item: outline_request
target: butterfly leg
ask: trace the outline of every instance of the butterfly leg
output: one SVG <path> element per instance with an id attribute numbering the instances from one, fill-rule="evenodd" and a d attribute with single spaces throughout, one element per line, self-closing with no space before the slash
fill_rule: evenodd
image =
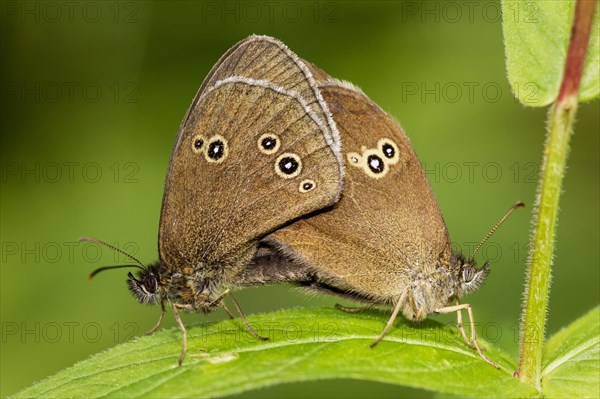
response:
<path id="1" fill-rule="evenodd" d="M 230 292 L 229 295 L 241 319 L 253 336 L 254 335 L 257 339 L 262 340 L 267 340 L 270 338 L 262 336 L 251 326 L 246 317 L 239 304 L 235 298 Z M 231 313 L 227 308 L 225 304 L 226 303 L 223 303 L 223 307 L 224 307 L 227 313 L 231 315 Z"/>
<path id="2" fill-rule="evenodd" d="M 366 310 L 372 309 L 374 307 L 371 305 L 364 306 L 358 307 L 349 307 L 341 305 L 336 303 L 335 308 L 348 313 L 359 313 Z"/>
<path id="3" fill-rule="evenodd" d="M 229 317 L 231 319 L 235 319 L 235 317 L 232 312 L 228 309 L 226 305 L 223 302 L 223 308 Z"/>
<path id="4" fill-rule="evenodd" d="M 209 307 L 211 307 L 215 306 L 220 303 L 230 319 L 234 319 L 235 317 L 232 313 L 226 306 L 223 300 L 226 295 L 230 294 L 230 289 L 227 289 L 221 293 L 218 297 L 211 302 L 210 301 Z"/>
<path id="5" fill-rule="evenodd" d="M 230 294 L 230 290 L 229 288 L 225 290 L 218 296 L 218 297 L 210 302 L 209 307 L 209 308 L 214 306 L 218 304 L 229 294 Z"/>
<path id="6" fill-rule="evenodd" d="M 473 343 L 471 339 L 468 338 L 466 332 L 464 328 L 462 310 L 459 310 L 455 313 L 457 313 L 457 328 L 461 334 L 464 341 L 467 345 L 473 349 L 477 349 L 475 344 Z M 475 333 L 475 327 L 474 323 L 471 323 L 471 337 L 473 337 Z M 458 299 L 457 300 L 457 305 L 461 305 Z"/>
<path id="7" fill-rule="evenodd" d="M 392 326 L 400 310 L 404 305 L 406 301 L 407 296 L 404 292 L 394 307 L 392 314 L 380 336 L 372 343 L 371 342 L 370 348 L 372 348 L 378 344 L 385 336 L 389 330 Z"/>
<path id="8" fill-rule="evenodd" d="M 448 313 L 457 312 L 457 324 L 462 336 L 466 343 L 470 346 L 474 346 L 481 358 L 489 364 L 499 369 L 500 367 L 499 365 L 488 358 L 483 352 L 477 341 L 474 318 L 472 309 L 470 304 L 459 304 L 454 306 L 450 306 L 438 309 L 434 312 L 439 313 Z M 467 310 L 469 318 L 469 322 L 471 323 L 471 335 L 470 339 L 467 339 L 462 322 L 462 315 L 458 317 L 458 314 L 461 314 L 462 310 Z"/>
<path id="9" fill-rule="evenodd" d="M 187 348 L 187 331 L 180 317 L 178 312 L 177 307 L 175 304 L 171 304 L 172 306 L 173 313 L 178 326 L 182 333 L 182 349 L 178 362 L 179 366 L 181 366 L 185 357 Z"/>
<path id="10" fill-rule="evenodd" d="M 232 312 L 228 309 L 223 301 L 224 297 L 229 294 L 230 294 L 230 289 L 227 289 L 221 293 L 216 299 L 211 302 L 210 302 L 209 306 L 211 307 L 215 306 L 220 303 L 223 307 L 223 308 L 229 317 L 230 319 L 234 319 L 235 317 Z"/>
<path id="11" fill-rule="evenodd" d="M 145 333 L 145 335 L 152 335 L 160 326 L 164 316 L 165 312 L 164 302 L 161 301 L 161 310 L 158 321 L 157 322 L 150 330 Z"/>

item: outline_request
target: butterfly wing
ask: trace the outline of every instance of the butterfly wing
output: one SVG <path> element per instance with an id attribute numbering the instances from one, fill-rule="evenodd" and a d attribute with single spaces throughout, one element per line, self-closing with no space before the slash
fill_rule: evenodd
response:
<path id="1" fill-rule="evenodd" d="M 321 91 L 330 108 L 342 137 L 346 167 L 344 190 L 340 199 L 334 206 L 298 221 L 273 233 L 263 241 L 295 259 L 301 269 L 310 268 L 317 277 L 318 285 L 327 286 L 338 292 L 344 292 L 381 303 L 387 303 L 399 296 L 411 277 L 419 271 L 427 273 L 435 268 L 439 259 L 448 259 L 451 252 L 448 233 L 434 195 L 409 140 L 397 123 L 365 95 L 351 85 L 335 81 L 321 85 Z"/>
<path id="2" fill-rule="evenodd" d="M 269 36 L 253 35 L 237 43 L 224 54 L 210 71 L 200 88 L 187 114 L 182 123 L 183 127 L 204 91 L 221 80 L 233 76 L 244 77 L 255 80 L 263 80 L 297 94 L 306 101 L 308 106 L 323 123 L 323 134 L 333 150 L 341 166 L 342 162 L 340 151 L 341 144 L 339 134 L 327 105 L 323 100 L 312 73 L 319 73 L 320 71 L 309 63 L 301 59 L 282 42 Z M 176 147 L 179 141 L 178 137 Z"/>
<path id="3" fill-rule="evenodd" d="M 160 257 L 164 264 L 177 270 L 201 270 L 204 279 L 225 283 L 234 281 L 236 274 L 251 257 L 259 239 L 278 227 L 305 214 L 332 204 L 340 197 L 343 167 L 339 160 L 339 142 L 333 140 L 334 123 L 327 121 L 328 110 L 312 80 L 299 78 L 305 75 L 298 57 L 287 54 L 288 60 L 259 56 L 251 62 L 246 62 L 247 47 L 256 42 L 247 40 L 236 46 L 223 57 L 207 78 L 183 121 L 172 155 L 166 182 L 161 214 L 159 241 Z M 302 81 L 293 83 L 293 79 L 279 80 L 280 72 L 270 67 L 274 64 L 284 63 L 295 72 L 290 75 Z M 257 42 L 266 42 L 269 48 L 275 44 L 265 39 Z M 310 90 L 294 90 L 307 84 Z"/>

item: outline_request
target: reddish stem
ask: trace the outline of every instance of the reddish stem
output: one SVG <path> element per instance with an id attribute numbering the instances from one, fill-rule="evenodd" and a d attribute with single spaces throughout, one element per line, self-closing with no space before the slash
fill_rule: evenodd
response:
<path id="1" fill-rule="evenodd" d="M 577 0 L 573 25 L 572 27 L 571 36 L 563 79 L 558 98 L 556 103 L 560 103 L 567 97 L 578 93 L 580 83 L 593 21 L 596 4 L 596 0 Z"/>

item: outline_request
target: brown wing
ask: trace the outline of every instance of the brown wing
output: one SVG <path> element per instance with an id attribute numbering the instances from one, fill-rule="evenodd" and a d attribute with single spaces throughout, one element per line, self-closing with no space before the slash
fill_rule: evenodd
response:
<path id="1" fill-rule="evenodd" d="M 206 279 L 233 280 L 235 275 L 251 257 L 258 240 L 276 228 L 298 217 L 334 203 L 339 198 L 342 182 L 343 165 L 340 161 L 339 137 L 334 138 L 335 122 L 326 120 L 329 112 L 306 68 L 296 56 L 274 39 L 252 37 L 237 45 L 224 56 L 209 74 L 182 123 L 171 158 L 162 205 L 159 239 L 160 259 L 170 267 L 177 269 L 188 267 L 202 270 Z M 257 55 L 256 44 L 266 47 L 262 56 L 247 60 L 248 54 Z M 278 48 L 286 57 L 273 58 L 273 48 Z M 285 71 L 274 67 L 285 63 Z M 283 79 L 284 72 L 290 76 Z"/>
<path id="2" fill-rule="evenodd" d="M 297 94 L 306 101 L 309 107 L 324 124 L 323 133 L 330 146 L 335 149 L 335 154 L 341 165 L 340 144 L 339 133 L 326 103 L 324 102 L 313 77 L 313 73 L 306 64 L 282 42 L 272 37 L 256 35 L 252 35 L 237 43 L 223 55 L 207 75 L 182 123 L 183 127 L 204 91 L 213 86 L 220 80 L 233 76 L 245 77 L 256 80 L 265 80 L 286 90 Z M 176 147 L 179 141 L 178 137 Z"/>
<path id="3" fill-rule="evenodd" d="M 426 272 L 434 269 L 441 254 L 443 259 L 450 256 L 449 236 L 434 195 L 407 137 L 396 122 L 360 91 L 345 83 L 333 82 L 320 87 L 322 94 L 329 106 L 342 137 L 344 158 L 346 167 L 343 195 L 336 205 L 313 216 L 304 218 L 273 233 L 265 241 L 313 269 L 321 283 L 327 284 L 339 290 L 350 292 L 382 302 L 398 297 L 407 283 L 409 276 L 418 270 Z"/>

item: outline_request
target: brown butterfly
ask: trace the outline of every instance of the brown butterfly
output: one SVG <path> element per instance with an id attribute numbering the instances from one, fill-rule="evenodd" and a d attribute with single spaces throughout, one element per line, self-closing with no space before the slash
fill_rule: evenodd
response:
<path id="1" fill-rule="evenodd" d="M 275 280 L 295 282 L 312 289 L 338 295 L 374 306 L 390 306 L 394 309 L 387 324 L 373 346 L 383 339 L 400 311 L 408 320 L 421 321 L 431 314 L 457 312 L 458 327 L 466 343 L 476 349 L 485 362 L 499 366 L 484 355 L 477 341 L 470 304 L 460 304 L 460 297 L 479 289 L 489 272 L 489 262 L 477 269 L 472 257 L 468 259 L 453 251 L 448 232 L 433 192 L 409 140 L 397 123 L 362 92 L 350 84 L 332 79 L 313 65 L 314 75 L 321 80 L 319 88 L 332 113 L 342 138 L 346 171 L 342 197 L 334 206 L 299 220 L 273 233 L 262 241 L 265 255 L 270 249 L 280 254 L 278 265 L 272 265 L 273 259 L 266 256 L 245 270 L 245 281 L 262 280 L 271 283 Z M 462 324 L 462 310 L 467 310 L 472 326 L 469 339 Z M 519 202 L 502 218 L 480 245 L 486 240 L 514 209 L 524 205 Z M 291 278 L 285 278 L 288 270 L 296 271 Z M 357 309 L 340 307 L 349 312 Z"/>
<path id="2" fill-rule="evenodd" d="M 183 334 L 182 350 L 179 360 L 180 365 L 186 354 L 186 330 L 178 314 L 179 310 L 208 312 L 222 305 L 231 317 L 222 299 L 227 295 L 231 297 L 242 319 L 256 336 L 260 337 L 249 325 L 230 290 L 245 284 L 243 271 L 255 253 L 260 239 L 290 221 L 336 202 L 340 195 L 343 179 L 339 134 L 328 109 L 307 66 L 281 42 L 265 36 L 251 36 L 232 47 L 212 69 L 199 90 L 181 124 L 169 165 L 162 204 L 159 233 L 159 261 L 147 267 L 137 262 L 141 271 L 135 276 L 129 272 L 128 287 L 140 303 L 161 305 L 160 318 L 149 334 L 159 327 L 168 303 Z M 105 267 L 95 271 L 92 276 L 101 271 L 116 267 Z"/>

